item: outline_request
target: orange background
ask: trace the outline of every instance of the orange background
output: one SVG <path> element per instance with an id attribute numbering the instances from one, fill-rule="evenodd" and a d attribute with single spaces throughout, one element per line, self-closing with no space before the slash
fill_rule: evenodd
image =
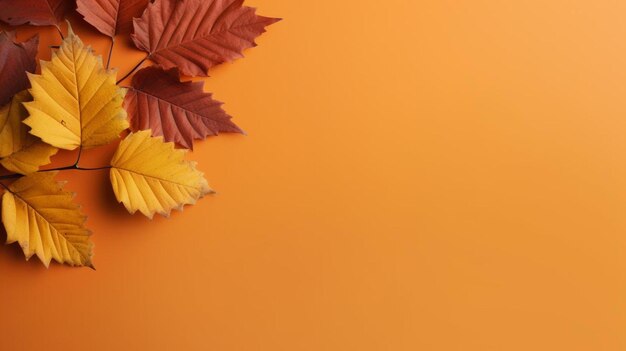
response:
<path id="1" fill-rule="evenodd" d="M 105 173 L 66 172 L 61 175 L 86 211 L 96 247 L 95 271 L 53 265 L 48 271 L 35 259 L 25 263 L 17 245 L 0 248 L 0 350 L 261 350 L 265 351 L 388 350 L 626 350 L 626 297 L 626 4 L 622 1 L 371 0 L 351 1 L 249 0 L 264 15 L 285 17 L 259 40 L 260 47 L 246 52 L 246 58 L 213 70 L 206 84 L 249 136 L 225 135 L 199 143 L 191 154 L 219 194 L 167 219 L 148 220 L 140 215 L 131 216 L 116 204 Z M 115 47 L 112 65 L 125 74 L 143 55 L 124 42 Z M 74 17 L 77 33 L 101 54 L 107 54 L 108 40 Z M 83 166 L 106 164 L 110 149 L 87 152 Z M 59 41 L 54 29 L 43 29 L 42 57 L 50 57 L 44 46 Z M 72 162 L 72 154 L 56 158 L 58 164 Z M 21 29 L 21 39 L 36 31 Z"/>

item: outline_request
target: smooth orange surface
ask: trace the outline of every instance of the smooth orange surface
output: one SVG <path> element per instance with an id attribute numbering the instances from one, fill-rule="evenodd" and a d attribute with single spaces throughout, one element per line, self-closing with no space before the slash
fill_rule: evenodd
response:
<path id="1" fill-rule="evenodd" d="M 129 215 L 114 200 L 105 173 L 61 173 L 84 207 L 96 246 L 95 271 L 53 265 L 48 271 L 35 259 L 25 263 L 17 245 L 0 248 L 0 350 L 257 350 L 268 351 L 563 350 L 626 351 L 626 3 L 618 1 L 375 0 L 335 1 L 254 0 L 263 15 L 285 17 L 259 40 L 260 47 L 246 52 L 246 58 L 214 70 L 205 87 L 221 100 L 249 136 L 227 135 L 200 142 L 189 158 L 197 161 L 218 194 L 164 220 Z M 126 73 L 143 55 L 126 43 L 117 43 L 112 64 Z M 100 53 L 107 54 L 108 40 L 75 18 L 77 33 Z M 110 149 L 87 152 L 84 166 L 106 164 Z M 42 41 L 43 45 L 59 42 L 55 32 L 47 28 Z M 58 156 L 57 163 L 71 162 L 73 155 Z"/>

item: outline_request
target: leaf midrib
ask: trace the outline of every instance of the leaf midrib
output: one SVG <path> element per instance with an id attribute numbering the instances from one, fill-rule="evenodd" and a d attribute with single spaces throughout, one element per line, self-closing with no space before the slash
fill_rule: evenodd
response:
<path id="1" fill-rule="evenodd" d="M 125 168 L 124 167 L 112 166 L 112 169 L 120 170 L 125 171 L 129 173 L 137 174 L 141 176 L 154 179 L 165 182 L 192 189 L 196 189 L 196 187 L 189 185 L 182 184 L 177 182 L 161 178 L 160 178 L 156 176 L 149 175 L 136 171 Z"/>
<path id="2" fill-rule="evenodd" d="M 170 51 L 174 48 L 188 44 L 200 39 L 204 39 L 208 37 L 216 36 L 217 34 L 221 34 L 223 33 L 232 31 L 232 30 L 241 28 L 252 25 L 249 23 L 241 25 L 227 28 L 227 29 L 217 32 L 211 32 L 205 35 L 197 36 L 190 40 L 180 42 L 173 45 L 164 47 L 160 49 L 155 50 L 149 53 L 150 59 L 154 55 L 159 53 L 163 51 Z"/>
<path id="3" fill-rule="evenodd" d="M 147 92 L 143 90 L 140 90 L 134 87 L 130 87 L 129 90 L 132 90 L 138 93 L 144 94 L 150 97 L 152 97 L 158 100 L 163 101 L 171 105 L 191 114 L 199 116 L 199 117 L 205 119 L 212 120 L 214 120 L 209 117 L 207 117 L 197 112 L 190 110 L 189 109 L 171 101 L 166 99 Z"/>

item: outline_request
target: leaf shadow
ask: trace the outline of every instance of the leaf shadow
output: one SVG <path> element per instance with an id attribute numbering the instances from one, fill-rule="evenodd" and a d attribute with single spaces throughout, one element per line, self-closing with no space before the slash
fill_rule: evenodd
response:
<path id="1" fill-rule="evenodd" d="M 33 256 L 27 261 L 22 250 L 18 243 L 13 243 L 9 244 L 0 245 L 2 248 L 0 251 L 0 265 L 4 265 L 3 261 L 9 261 L 6 264 L 11 266 L 11 270 L 19 269 L 31 272 L 37 272 L 44 273 L 48 270 L 37 257 Z M 7 235 L 3 226 L 0 226 L 0 242 L 6 243 Z M 59 264 L 51 263 L 50 267 L 59 266 Z"/>

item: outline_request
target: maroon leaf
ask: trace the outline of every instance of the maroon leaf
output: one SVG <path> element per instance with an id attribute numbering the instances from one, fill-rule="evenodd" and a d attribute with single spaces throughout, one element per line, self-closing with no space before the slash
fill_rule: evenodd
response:
<path id="1" fill-rule="evenodd" d="M 36 69 L 36 57 L 38 49 L 39 39 L 38 35 L 34 36 L 26 42 L 20 43 L 15 42 L 15 32 L 0 32 L 0 78 L 0 106 L 7 104 L 15 94 L 29 87 L 29 81 L 26 72 L 34 73 Z"/>
<path id="2" fill-rule="evenodd" d="M 216 135 L 220 132 L 227 132 L 242 133 L 242 130 L 231 121 L 231 117 L 221 108 L 222 103 L 212 99 L 212 94 L 203 92 L 203 82 L 179 82 L 177 69 L 166 72 L 156 67 L 148 67 L 139 71 L 134 75 L 133 80 L 125 99 L 124 106 L 128 113 L 130 121 L 130 128 L 134 131 L 151 129 L 154 136 L 160 135 L 164 136 L 165 141 L 173 142 L 185 148 L 193 149 L 193 139 L 203 139 L 211 135 Z"/>
<path id="3" fill-rule="evenodd" d="M 158 0 L 148 6 L 142 17 L 134 20 L 134 29 L 133 40 L 138 48 L 149 53 L 149 58 L 164 69 L 179 68 L 182 74 L 189 76 L 206 76 L 210 67 L 242 57 L 242 50 L 256 45 L 255 38 L 265 32 L 265 27 L 279 21 L 280 19 L 257 16 L 253 8 L 243 6 L 243 0 Z"/>
<path id="4" fill-rule="evenodd" d="M 115 37 L 116 34 L 123 34 L 132 32 L 133 18 L 140 17 L 150 0 L 77 0 L 77 11 L 84 16 L 85 20 L 92 25 L 102 33 L 110 37 Z"/>
<path id="5" fill-rule="evenodd" d="M 55 25 L 62 21 L 66 14 L 74 8 L 74 0 L 0 0 L 0 20 L 14 26 L 28 23 L 36 26 Z"/>

